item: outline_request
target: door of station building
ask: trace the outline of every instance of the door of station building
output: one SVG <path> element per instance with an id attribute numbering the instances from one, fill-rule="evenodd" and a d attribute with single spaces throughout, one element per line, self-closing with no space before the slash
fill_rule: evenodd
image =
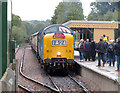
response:
<path id="1" fill-rule="evenodd" d="M 86 40 L 89 39 L 90 40 L 94 38 L 90 36 L 93 34 L 92 33 L 91 30 L 87 29 L 81 29 L 79 33 L 80 33 L 80 39 Z"/>
<path id="2" fill-rule="evenodd" d="M 88 38 L 91 42 L 91 39 L 94 39 L 94 29 L 92 28 L 71 28 L 74 34 L 74 38 L 75 42 L 79 42 L 80 39 L 83 39 L 85 42 Z"/>
<path id="3" fill-rule="evenodd" d="M 88 29 L 84 28 L 79 31 L 80 35 L 80 39 L 87 40 L 88 38 L 91 42 L 91 39 L 93 39 L 93 35 L 94 29 Z"/>

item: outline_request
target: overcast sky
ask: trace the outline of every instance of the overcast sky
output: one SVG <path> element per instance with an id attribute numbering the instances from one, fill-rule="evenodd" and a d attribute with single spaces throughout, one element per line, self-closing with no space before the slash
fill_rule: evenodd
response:
<path id="1" fill-rule="evenodd" d="M 13 8 L 13 13 L 20 16 L 22 20 L 44 20 L 51 19 L 52 15 L 53 16 L 55 8 L 56 8 L 60 1 L 61 2 L 64 0 L 12 0 Z M 91 11 L 89 4 L 90 6 L 91 1 L 96 1 L 94 0 L 81 0 L 81 1 L 83 5 L 84 13 L 86 16 L 90 13 L 90 9 Z"/>

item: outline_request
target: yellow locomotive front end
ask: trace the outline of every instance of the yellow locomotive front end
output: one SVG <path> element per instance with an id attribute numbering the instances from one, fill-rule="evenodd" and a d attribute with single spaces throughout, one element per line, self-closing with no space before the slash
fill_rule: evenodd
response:
<path id="1" fill-rule="evenodd" d="M 66 33 L 57 32 L 55 33 L 50 33 L 45 35 L 43 39 L 43 63 L 45 68 L 50 70 L 54 70 L 58 69 L 67 70 L 72 68 L 74 64 L 74 39 L 73 35 Z"/>

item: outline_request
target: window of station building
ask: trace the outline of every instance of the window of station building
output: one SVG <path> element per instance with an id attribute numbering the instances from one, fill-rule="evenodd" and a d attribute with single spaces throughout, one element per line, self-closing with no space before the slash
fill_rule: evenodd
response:
<path id="1" fill-rule="evenodd" d="M 70 30 L 64 27 L 60 26 L 59 29 L 60 32 L 65 33 L 69 33 L 70 35 L 71 31 Z"/>
<path id="2" fill-rule="evenodd" d="M 52 33 L 53 33 L 57 31 L 57 27 L 55 26 L 48 28 L 45 32 L 45 34 Z"/>

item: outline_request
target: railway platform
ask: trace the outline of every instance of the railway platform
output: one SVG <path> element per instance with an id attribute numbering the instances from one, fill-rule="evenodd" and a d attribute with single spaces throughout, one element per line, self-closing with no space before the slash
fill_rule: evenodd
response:
<path id="1" fill-rule="evenodd" d="M 79 64 L 80 68 L 80 72 L 81 76 L 88 78 L 95 82 L 100 86 L 102 92 L 103 91 L 118 91 L 120 88 L 119 89 L 120 85 L 120 72 L 116 72 L 115 70 L 117 69 L 117 62 L 114 63 L 116 63 L 114 68 L 112 65 L 111 68 L 107 62 L 104 67 L 97 67 L 98 63 L 98 60 L 94 61 L 96 62 L 90 61 L 84 62 L 86 61 L 80 62 L 79 59 L 79 53 L 78 51 L 74 51 L 75 62 L 78 64 Z"/>

